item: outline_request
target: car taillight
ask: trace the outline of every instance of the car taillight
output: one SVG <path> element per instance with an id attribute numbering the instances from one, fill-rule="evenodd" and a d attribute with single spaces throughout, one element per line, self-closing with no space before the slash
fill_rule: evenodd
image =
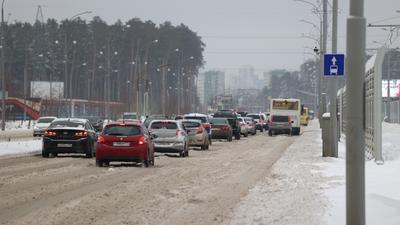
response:
<path id="1" fill-rule="evenodd" d="M 197 134 L 199 134 L 203 133 L 203 128 L 201 125 L 197 130 Z"/>
<path id="2" fill-rule="evenodd" d="M 79 131 L 81 132 L 75 132 L 75 134 L 74 135 L 78 137 L 84 137 L 88 136 L 88 132 L 84 131 Z"/>
<path id="3" fill-rule="evenodd" d="M 45 131 L 44 134 L 44 136 L 55 136 L 56 134 L 56 132 L 54 131 Z"/>
<path id="4" fill-rule="evenodd" d="M 105 144 L 105 138 L 103 136 L 99 136 L 98 141 L 98 143 L 103 144 Z"/>
<path id="5" fill-rule="evenodd" d="M 148 143 L 147 142 L 145 137 L 143 136 L 139 138 L 138 144 L 141 145 Z"/>
<path id="6" fill-rule="evenodd" d="M 206 128 L 211 128 L 211 125 L 207 123 L 203 125 L 205 129 Z"/>
<path id="7" fill-rule="evenodd" d="M 179 136 L 177 137 L 182 136 L 184 135 L 182 131 L 178 130 L 176 130 L 176 136 Z"/>
<path id="8" fill-rule="evenodd" d="M 227 125 L 223 127 L 224 132 L 225 131 L 229 131 L 229 125 L 228 127 Z"/>

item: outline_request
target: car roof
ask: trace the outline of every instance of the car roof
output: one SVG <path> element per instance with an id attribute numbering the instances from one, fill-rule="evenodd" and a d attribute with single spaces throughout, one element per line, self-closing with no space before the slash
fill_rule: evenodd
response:
<path id="1" fill-rule="evenodd" d="M 141 123 L 137 122 L 131 122 L 133 121 L 125 122 L 127 121 L 123 122 L 118 122 L 119 121 L 115 122 L 112 122 L 106 125 L 106 126 L 110 126 L 123 125 L 130 125 L 141 126 Z"/>
<path id="2" fill-rule="evenodd" d="M 162 120 L 156 119 L 158 120 L 154 120 L 150 123 L 162 122 L 166 122 L 179 123 L 179 121 L 166 119 L 167 120 Z"/>
<path id="3" fill-rule="evenodd" d="M 188 113 L 190 114 L 185 114 L 184 117 L 207 117 L 209 116 L 204 114 L 198 113 Z"/>
<path id="4" fill-rule="evenodd" d="M 202 123 L 202 121 L 201 120 L 189 119 L 183 119 L 185 120 L 181 120 L 179 121 L 183 123 L 184 122 L 193 122 Z"/>
<path id="5" fill-rule="evenodd" d="M 39 119 L 46 118 L 58 118 L 54 116 L 42 116 L 44 117 L 39 117 Z"/>
<path id="6" fill-rule="evenodd" d="M 54 120 L 53 121 L 53 122 L 62 121 L 68 121 L 78 123 L 85 123 L 90 121 L 88 119 L 78 118 L 58 118 Z"/>

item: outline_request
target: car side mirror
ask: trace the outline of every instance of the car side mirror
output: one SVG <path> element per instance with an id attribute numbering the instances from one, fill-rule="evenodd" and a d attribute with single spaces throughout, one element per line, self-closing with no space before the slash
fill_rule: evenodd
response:
<path id="1" fill-rule="evenodd" d="M 150 138 L 153 139 L 159 138 L 158 137 L 158 136 L 154 134 L 150 134 Z"/>

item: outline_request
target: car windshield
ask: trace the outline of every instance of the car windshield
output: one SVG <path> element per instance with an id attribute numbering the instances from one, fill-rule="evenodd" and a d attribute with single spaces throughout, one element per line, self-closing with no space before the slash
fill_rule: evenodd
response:
<path id="1" fill-rule="evenodd" d="M 123 117 L 123 119 L 137 119 L 137 115 L 135 114 L 124 114 Z"/>
<path id="2" fill-rule="evenodd" d="M 59 121 L 55 121 L 51 123 L 50 128 L 66 127 L 70 127 L 83 128 L 85 127 L 85 124 L 83 122 L 77 121 L 61 120 Z"/>
<path id="3" fill-rule="evenodd" d="M 289 119 L 288 116 L 273 116 L 272 119 L 273 122 L 288 122 Z"/>
<path id="4" fill-rule="evenodd" d="M 116 136 L 133 136 L 142 134 L 141 128 L 137 126 L 131 125 L 109 125 L 111 126 L 106 126 L 106 127 L 103 132 L 105 135 Z"/>
<path id="5" fill-rule="evenodd" d="M 217 125 L 223 125 L 228 124 L 228 123 L 227 119 L 223 118 L 214 118 L 210 120 L 210 123 Z"/>
<path id="6" fill-rule="evenodd" d="M 50 123 L 55 119 L 53 118 L 41 118 L 36 122 L 39 123 Z"/>
<path id="7" fill-rule="evenodd" d="M 207 118 L 205 117 L 201 117 L 189 116 L 185 116 L 184 119 L 186 119 L 191 120 L 191 119 L 195 120 L 199 120 L 203 123 L 207 123 Z"/>
<path id="8" fill-rule="evenodd" d="M 258 115 L 248 115 L 248 117 L 250 117 L 254 119 L 259 120 L 260 118 L 260 116 Z"/>
<path id="9" fill-rule="evenodd" d="M 175 122 L 171 122 L 165 121 L 167 122 L 162 121 L 160 122 L 156 122 L 152 123 L 150 128 L 153 129 L 175 129 L 175 131 L 178 127 L 176 123 Z"/>
<path id="10" fill-rule="evenodd" d="M 181 123 L 185 126 L 184 127 L 188 128 L 192 128 L 199 127 L 201 124 L 197 122 L 193 122 L 185 121 Z"/>
<path id="11" fill-rule="evenodd" d="M 253 120 L 253 118 L 247 117 L 245 118 L 244 118 L 246 122 L 252 122 Z"/>

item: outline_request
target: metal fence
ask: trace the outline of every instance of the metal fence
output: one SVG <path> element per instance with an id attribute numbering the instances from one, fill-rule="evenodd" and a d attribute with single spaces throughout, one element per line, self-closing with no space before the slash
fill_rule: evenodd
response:
<path id="1" fill-rule="evenodd" d="M 400 123 L 400 99 L 398 98 L 391 98 L 389 99 L 384 99 L 382 103 L 382 114 L 383 118 L 382 118 L 385 122 L 394 123 Z"/>
<path id="2" fill-rule="evenodd" d="M 364 97 L 365 95 L 364 104 L 364 119 L 365 141 L 365 145 L 366 157 L 370 159 L 374 158 L 378 163 L 383 162 L 382 153 L 382 66 L 384 57 L 386 52 L 386 48 L 380 48 L 374 56 L 370 58 L 366 64 L 366 70 L 364 84 Z M 337 100 L 338 104 L 337 109 L 339 113 L 339 125 L 341 133 L 345 133 L 347 117 L 346 88 L 344 88 L 338 91 Z"/>

